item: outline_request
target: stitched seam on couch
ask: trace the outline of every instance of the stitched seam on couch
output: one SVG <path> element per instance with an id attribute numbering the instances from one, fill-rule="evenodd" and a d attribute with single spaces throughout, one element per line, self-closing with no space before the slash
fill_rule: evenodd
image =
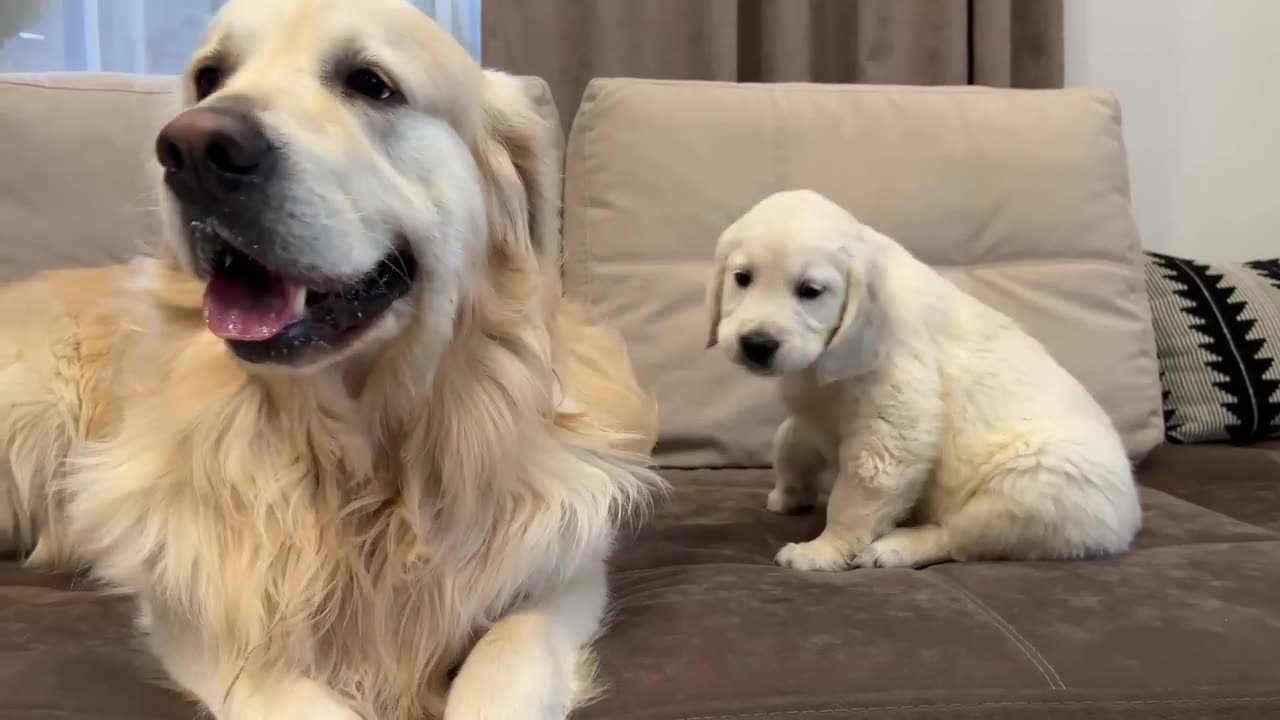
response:
<path id="1" fill-rule="evenodd" d="M 1130 706 L 1181 706 L 1250 703 L 1280 703 L 1280 696 L 1257 697 L 1162 699 L 1157 700 L 1039 701 L 995 701 L 971 703 L 927 704 L 823 708 L 720 715 L 680 716 L 677 720 L 745 720 L 761 718 L 792 717 L 806 715 L 829 715 L 839 713 L 870 714 L 880 712 L 907 711 L 934 711 L 1013 707 L 1089 707 Z"/>
<path id="2" fill-rule="evenodd" d="M 995 611 L 963 587 L 938 574 L 925 571 L 919 574 L 934 583 L 957 593 L 973 607 L 988 618 L 1016 646 L 1022 651 L 1048 682 L 1051 689 L 1066 689 L 1065 685 L 1056 671 L 1043 655 L 1012 626 Z"/>
<path id="3" fill-rule="evenodd" d="M 107 87 L 87 87 L 68 85 L 47 85 L 34 82 L 6 79 L 0 78 L 0 87 L 17 87 L 58 92 L 93 93 L 128 95 L 174 95 L 174 89 L 158 89 Z"/>

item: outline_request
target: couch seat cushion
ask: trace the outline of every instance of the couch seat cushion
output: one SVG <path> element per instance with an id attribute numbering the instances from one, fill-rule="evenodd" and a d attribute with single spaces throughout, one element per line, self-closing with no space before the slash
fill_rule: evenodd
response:
<path id="1" fill-rule="evenodd" d="M 821 516 L 777 517 L 762 509 L 773 477 L 765 470 L 670 471 L 678 490 L 658 519 L 615 561 L 616 620 L 602 644 L 605 671 L 615 688 L 587 717 L 632 720 L 915 718 L 1280 717 L 1280 532 L 1249 522 L 1280 514 L 1280 495 L 1264 486 L 1237 483 L 1269 467 L 1276 457 L 1255 449 L 1161 446 L 1142 464 L 1141 479 L 1154 485 L 1187 486 L 1197 469 L 1206 497 L 1232 487 L 1241 497 L 1212 509 L 1150 487 L 1144 489 L 1145 526 L 1132 553 L 1122 557 L 1083 562 L 945 564 L 922 570 L 869 570 L 832 574 L 797 573 L 774 566 L 769 559 L 784 542 L 812 539 L 822 528 Z M 1280 487 L 1280 474 L 1271 466 L 1271 488 Z"/>
<path id="2" fill-rule="evenodd" d="M 619 550 L 613 564 L 615 619 L 600 644 L 602 676 L 611 684 L 605 697 L 576 716 L 584 720 L 845 720 L 868 718 L 1280 718 L 1280 531 L 1252 521 L 1280 517 L 1280 494 L 1247 481 L 1256 474 L 1279 484 L 1274 455 L 1259 449 L 1163 446 L 1143 464 L 1145 526 L 1134 551 L 1123 557 L 1088 562 L 943 564 L 923 571 L 872 570 L 830 574 L 792 572 L 772 565 L 771 556 L 785 542 L 811 538 L 822 528 L 821 516 L 779 517 L 762 510 L 772 476 L 765 470 L 670 471 L 676 491 L 653 522 Z M 130 630 L 125 600 L 96 594 L 68 578 L 44 578 L 0 565 L 0 720 L 190 720 L 195 711 L 178 696 L 143 678 L 155 676 Z M 1211 508 L 1195 499 L 1220 495 L 1234 498 Z"/>
<path id="3" fill-rule="evenodd" d="M 22 571 L 11 565 L 0 565 L 0 720 L 188 720 L 197 717 L 196 708 L 162 685 L 162 676 L 144 652 L 133 629 L 130 600 L 123 597 L 111 597 L 92 590 L 86 581 L 66 576 L 44 576 Z"/>
<path id="4" fill-rule="evenodd" d="M 1201 507 L 1280 533 L 1280 441 L 1271 441 L 1244 448 L 1222 445 L 1169 446 L 1148 464 L 1149 471 L 1143 478 L 1148 485 Z"/>

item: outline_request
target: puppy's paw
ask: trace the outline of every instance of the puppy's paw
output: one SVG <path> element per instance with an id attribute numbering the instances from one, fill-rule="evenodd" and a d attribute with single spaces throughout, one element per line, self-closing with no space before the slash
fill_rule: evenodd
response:
<path id="1" fill-rule="evenodd" d="M 945 537 L 940 527 L 932 525 L 918 527 L 896 528 L 871 544 L 853 560 L 853 566 L 859 568 L 918 568 L 946 560 L 947 556 L 945 549 Z"/>
<path id="2" fill-rule="evenodd" d="M 849 557 L 841 548 L 820 539 L 805 543 L 789 543 L 776 554 L 775 561 L 781 566 L 804 571 L 825 571 L 832 572 L 845 570 L 850 567 Z"/>
<path id="3" fill-rule="evenodd" d="M 854 559 L 852 564 L 854 568 L 905 568 L 916 567 L 908 549 L 878 542 L 871 545 Z"/>
<path id="4" fill-rule="evenodd" d="M 766 507 L 770 512 L 787 515 L 800 514 L 813 510 L 814 506 L 813 500 L 798 493 L 780 487 L 776 487 L 770 491 L 767 499 Z"/>

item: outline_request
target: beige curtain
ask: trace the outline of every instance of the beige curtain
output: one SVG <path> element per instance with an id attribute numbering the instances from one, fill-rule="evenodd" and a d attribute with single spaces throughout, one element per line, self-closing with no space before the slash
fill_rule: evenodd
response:
<path id="1" fill-rule="evenodd" d="M 483 58 L 485 65 L 543 77 L 550 83 L 565 122 L 573 116 L 586 83 L 596 76 L 620 76 L 744 81 L 796 81 L 908 84 L 974 84 L 1013 87 L 1057 87 L 1062 85 L 1062 0 L 483 0 Z"/>

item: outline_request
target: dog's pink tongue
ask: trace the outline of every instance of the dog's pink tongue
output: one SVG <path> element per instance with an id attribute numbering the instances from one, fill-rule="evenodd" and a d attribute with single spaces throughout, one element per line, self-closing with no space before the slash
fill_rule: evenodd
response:
<path id="1" fill-rule="evenodd" d="M 293 299 L 298 287 L 276 276 L 262 278 L 260 282 L 250 282 L 243 278 L 231 277 L 215 273 L 208 284 L 204 295 L 203 314 L 208 327 L 215 336 L 231 340 L 262 341 L 275 336 L 294 320 Z"/>

